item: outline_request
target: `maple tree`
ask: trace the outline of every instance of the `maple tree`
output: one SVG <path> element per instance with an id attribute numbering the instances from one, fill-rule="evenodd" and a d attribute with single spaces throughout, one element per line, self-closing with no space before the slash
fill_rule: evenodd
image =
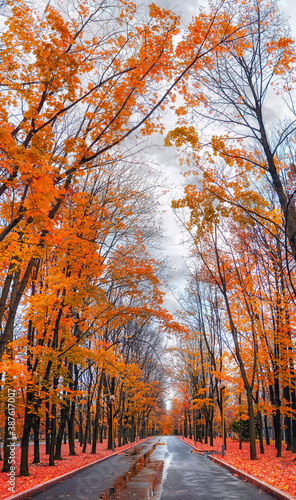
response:
<path id="1" fill-rule="evenodd" d="M 176 348 L 184 362 L 181 369 L 182 374 L 187 370 L 186 365 L 194 360 L 202 381 L 209 368 L 209 383 L 216 377 L 216 390 L 220 379 L 226 381 L 231 397 L 239 401 L 239 412 L 237 416 L 241 421 L 242 415 L 241 399 L 244 386 L 247 397 L 248 420 L 250 429 L 250 444 L 251 458 L 256 459 L 255 442 L 255 424 L 258 430 L 260 441 L 260 452 L 264 454 L 263 437 L 263 419 L 265 427 L 265 436 L 269 433 L 267 419 L 272 415 L 277 453 L 281 457 L 282 428 L 284 416 L 286 429 L 285 435 L 288 449 L 291 449 L 294 423 L 294 398 L 293 343 L 291 333 L 291 322 L 294 315 L 294 305 L 288 292 L 288 275 L 281 265 L 283 257 L 278 254 L 279 242 L 274 241 L 270 234 L 252 226 L 246 227 L 230 221 L 228 217 L 221 227 L 216 227 L 214 235 L 202 238 L 193 253 L 194 270 L 188 294 L 184 301 L 184 317 L 191 333 Z M 219 299 L 218 318 L 220 327 L 217 331 L 221 350 L 210 348 L 213 338 L 213 331 L 211 325 L 215 316 L 206 295 L 199 292 L 207 286 L 216 287 Z M 214 403 L 220 404 L 218 390 L 215 394 L 215 399 L 207 400 L 207 389 L 213 399 L 213 389 L 201 384 L 199 406 L 204 407 L 203 398 L 206 403 L 205 416 Z M 227 368 L 225 346 L 229 351 L 228 357 L 233 358 L 240 370 L 241 380 L 231 362 Z M 204 347 L 194 348 L 193 340 L 202 334 L 205 341 Z M 210 311 L 210 323 L 204 321 Z M 203 349 L 207 350 L 209 360 L 203 353 Z M 193 395 L 191 404 L 197 403 Z M 232 402 L 228 403 L 228 412 Z M 220 363 L 220 371 L 216 370 Z M 223 370 L 221 363 L 224 359 Z"/>
<path id="2" fill-rule="evenodd" d="M 295 280 L 294 272 L 295 250 L 294 164 L 293 151 L 295 120 L 292 107 L 286 106 L 288 118 L 279 125 L 277 117 L 267 115 L 268 103 L 272 100 L 285 105 L 289 100 L 293 103 L 293 91 L 295 80 L 295 48 L 287 24 L 280 15 L 277 2 L 235 2 L 225 5 L 226 11 L 243 24 L 245 31 L 241 39 L 231 42 L 215 55 L 209 54 L 201 71 L 190 71 L 190 84 L 183 88 L 184 103 L 177 111 L 179 125 L 167 135 L 166 146 L 175 144 L 181 153 L 180 162 L 190 180 L 185 189 L 183 198 L 172 202 L 180 221 L 189 233 L 196 249 L 192 257 L 198 261 L 198 281 L 216 285 L 224 301 L 228 319 L 221 315 L 225 339 L 226 332 L 231 332 L 234 345 L 225 340 L 231 354 L 239 365 L 252 415 L 251 458 L 256 458 L 255 441 L 255 424 L 256 420 L 263 453 L 262 429 L 264 420 L 267 429 L 267 419 L 272 415 L 277 453 L 281 454 L 282 426 L 284 420 L 286 428 L 285 434 L 288 447 L 295 441 L 295 406 L 294 401 L 295 381 L 293 363 L 294 336 L 293 331 Z M 199 123 L 215 125 L 216 133 L 212 136 L 198 130 Z M 186 42 L 181 41 L 177 52 L 181 55 Z M 189 208 L 189 213 L 185 210 L 184 220 L 180 214 L 184 207 Z"/>
<path id="3" fill-rule="evenodd" d="M 77 4 L 77 9 L 61 12 L 50 6 L 39 14 L 22 2 L 14 2 L 11 8 L 12 14 L 3 33 L 2 64 L 3 83 L 2 114 L 3 123 L 2 134 L 2 187 L 0 191 L 3 200 L 2 209 L 3 226 L 1 236 L 2 242 L 9 236 L 18 240 L 22 247 L 5 244 L 4 269 L 9 269 L 2 294 L 2 308 L 7 307 L 10 283 L 13 279 L 14 259 L 19 259 L 23 268 L 19 284 L 14 280 L 15 285 L 18 289 L 17 297 L 11 308 L 16 311 L 31 272 L 36 266 L 36 257 L 30 246 L 27 261 L 22 262 L 25 247 L 33 244 L 28 239 L 27 232 L 35 231 L 35 245 L 42 247 L 55 231 L 56 218 L 67 192 L 85 170 L 114 163 L 119 152 L 112 154 L 108 152 L 149 118 L 147 108 L 141 100 L 149 101 L 148 108 L 151 112 L 157 101 L 149 87 L 149 78 L 170 77 L 170 71 L 166 65 L 167 53 L 171 48 L 171 40 L 176 28 L 176 19 L 165 10 L 153 27 L 137 26 L 136 22 L 132 23 L 135 6 L 131 4 L 106 5 L 104 9 L 99 6 L 93 11 L 91 6 Z M 1 356 L 9 339 L 14 318 L 12 312 L 8 317 L 1 339 Z M 128 122 L 130 115 L 142 115 L 138 123 L 130 128 Z M 159 13 L 156 7 L 151 7 L 151 20 L 157 18 Z M 16 115 L 18 109 L 23 109 L 22 116 Z M 125 25 L 133 24 L 126 32 Z M 158 50 L 151 50 L 155 42 Z"/>
<path id="4" fill-rule="evenodd" d="M 295 126 L 295 118 L 292 107 L 286 104 L 290 98 L 293 103 L 293 91 L 295 80 L 295 53 L 294 42 L 289 33 L 288 25 L 280 14 L 277 2 L 261 2 L 255 0 L 247 4 L 239 1 L 231 4 L 232 17 L 237 17 L 245 27 L 244 36 L 230 43 L 213 58 L 210 54 L 200 72 L 191 72 L 191 85 L 184 89 L 184 98 L 186 105 L 177 110 L 181 126 L 169 134 L 169 141 L 176 140 L 179 145 L 189 141 L 196 150 L 196 160 L 203 172 L 203 158 L 202 153 L 203 137 L 199 138 L 196 130 L 187 124 L 187 112 L 192 124 L 192 114 L 195 123 L 201 118 L 220 128 L 222 134 L 218 132 L 209 139 L 215 156 L 221 157 L 227 166 L 219 187 L 215 192 L 221 201 L 226 200 L 244 208 L 251 215 L 252 211 L 247 199 L 242 197 L 232 172 L 245 177 L 246 172 L 252 172 L 253 180 L 268 176 L 278 199 L 285 222 L 285 229 L 292 253 L 295 260 L 295 215 L 293 197 L 294 168 L 289 166 L 293 160 L 289 146 L 289 142 L 294 140 Z M 272 100 L 278 102 L 279 108 L 283 105 L 288 117 L 278 126 L 278 116 L 273 115 L 270 120 L 266 110 Z M 204 174 L 211 181 L 213 172 L 208 168 Z M 262 213 L 254 211 L 260 219 Z M 181 42 L 180 51 L 185 43 Z"/>

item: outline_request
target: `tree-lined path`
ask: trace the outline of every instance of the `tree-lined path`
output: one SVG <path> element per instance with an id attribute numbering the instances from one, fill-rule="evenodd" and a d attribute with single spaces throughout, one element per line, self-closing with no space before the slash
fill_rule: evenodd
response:
<path id="1" fill-rule="evenodd" d="M 292 0 L 187 0 L 179 7 L 174 0 L 147 2 L 120 0 L 6 0 L 0 0 L 0 442 L 0 499 L 5 498 L 90 463 L 119 449 L 159 435 L 181 435 L 205 448 L 233 436 L 225 460 L 296 499 L 296 46 L 293 35 Z M 230 498 L 229 489 L 242 485 L 201 457 L 195 457 L 178 442 L 170 437 L 147 457 L 143 447 L 136 456 L 124 454 L 101 466 L 76 478 L 66 496 L 100 498 L 99 488 L 111 488 L 117 474 L 129 474 L 128 488 L 121 492 L 121 500 L 139 499 L 156 486 L 164 469 L 162 497 L 200 495 Z M 176 244 L 180 239 L 163 220 L 170 213 L 182 230 L 183 249 Z M 235 498 L 255 498 L 247 490 Z M 62 485 L 57 497 L 66 495 Z M 88 486 L 90 472 L 97 471 Z"/>
<path id="2" fill-rule="evenodd" d="M 153 468 L 156 474 L 152 474 L 152 464 L 163 462 L 162 484 L 154 489 L 155 498 L 163 500 L 219 500 L 223 499 L 232 500 L 267 500 L 273 497 L 261 491 L 254 486 L 239 479 L 223 468 L 212 462 L 204 455 L 193 453 L 191 448 L 173 436 L 152 439 L 138 447 L 138 453 L 127 451 L 119 455 L 112 457 L 77 474 L 72 478 L 57 484 L 53 487 L 35 496 L 35 500 L 47 500 L 69 498 L 73 499 L 96 500 L 105 492 L 109 491 L 124 477 L 143 456 L 153 449 L 153 445 L 158 444 L 150 456 L 147 465 L 142 468 L 123 485 L 122 492 L 116 497 L 124 500 L 129 499 L 146 500 L 149 480 L 151 491 L 154 478 L 157 474 L 157 468 Z"/>

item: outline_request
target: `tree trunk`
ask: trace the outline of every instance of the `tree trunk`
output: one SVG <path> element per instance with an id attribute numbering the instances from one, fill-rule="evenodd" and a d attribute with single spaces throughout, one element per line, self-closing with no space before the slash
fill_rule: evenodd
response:
<path id="1" fill-rule="evenodd" d="M 98 437 L 98 432 L 99 422 L 101 410 L 101 396 L 103 384 L 104 375 L 104 371 L 102 371 L 100 377 L 100 379 L 97 393 L 96 408 L 95 419 L 94 417 L 93 434 L 92 447 L 91 454 L 96 454 L 96 448 Z"/>
<path id="2" fill-rule="evenodd" d="M 265 433 L 265 439 L 266 445 L 270 445 L 269 429 L 268 427 L 267 416 L 265 413 L 264 417 Z"/>
<path id="3" fill-rule="evenodd" d="M 285 450 L 290 451 L 292 450 L 292 428 L 291 417 L 287 415 L 285 415 L 285 421 L 284 419 L 285 427 L 285 441 L 287 446 Z M 290 406 L 291 404 L 291 397 L 290 390 L 289 386 L 286 385 L 284 388 L 284 392 L 283 396 Z"/>
<path id="4" fill-rule="evenodd" d="M 79 441 L 81 447 L 83 444 L 83 419 L 81 410 L 79 408 Z"/>
<path id="5" fill-rule="evenodd" d="M 187 437 L 187 410 L 185 410 L 184 415 L 184 437 L 188 438 Z"/>
<path id="6" fill-rule="evenodd" d="M 68 418 L 69 412 L 69 402 L 65 401 L 64 401 L 61 409 L 61 413 L 60 422 L 56 439 L 55 454 L 55 460 L 62 460 L 61 451 L 61 449 L 65 432 L 66 424 Z"/>
<path id="7" fill-rule="evenodd" d="M 46 455 L 49 455 L 50 451 L 50 403 L 48 399 L 47 399 L 45 403 L 46 411 L 45 430 L 46 448 L 46 452 L 45 450 Z"/>
<path id="8" fill-rule="evenodd" d="M 260 453 L 263 454 L 264 454 L 264 450 L 263 435 L 263 425 L 261 412 L 258 411 L 257 416 L 257 425 L 259 437 L 260 449 Z"/>
<path id="9" fill-rule="evenodd" d="M 213 435 L 213 415 L 211 415 L 209 422 L 209 430 L 210 444 L 211 448 L 214 444 L 213 443 L 214 438 Z"/>
<path id="10" fill-rule="evenodd" d="M 201 416 L 200 412 L 198 412 L 197 429 L 197 434 L 198 440 L 201 444 L 203 443 L 202 436 L 201 420 Z"/>
<path id="11" fill-rule="evenodd" d="M 68 419 L 68 434 L 69 454 L 71 456 L 75 456 L 77 455 L 75 451 L 75 437 L 74 428 L 75 408 L 75 400 L 71 402 L 71 408 L 70 415 Z"/>
<path id="12" fill-rule="evenodd" d="M 192 433 L 191 418 L 191 413 L 189 409 L 188 413 L 189 429 L 189 438 L 192 439 Z"/>
<path id="13" fill-rule="evenodd" d="M 274 386 L 275 392 L 276 411 L 275 416 L 275 429 L 276 439 L 277 457 L 281 457 L 282 438 L 281 423 L 281 416 L 280 407 L 281 403 L 280 398 L 280 392 L 279 381 L 278 377 L 275 377 L 275 388 Z"/>
<path id="14" fill-rule="evenodd" d="M 121 445 L 122 437 L 122 422 L 119 422 L 118 425 L 118 430 L 117 434 L 118 440 L 118 447 L 121 447 L 122 443 Z"/>
<path id="15" fill-rule="evenodd" d="M 28 459 L 29 445 L 29 441 L 31 429 L 33 422 L 33 416 L 30 412 L 29 414 L 28 405 L 26 405 L 24 422 L 22 438 L 21 445 L 21 453 L 20 472 L 20 476 L 29 476 Z M 28 400 L 28 394 L 27 396 L 27 402 Z"/>
<path id="16" fill-rule="evenodd" d="M 55 453 L 56 433 L 56 428 L 57 422 L 56 417 L 57 409 L 55 399 L 54 401 L 55 396 L 55 392 L 58 386 L 59 377 L 54 377 L 53 384 L 53 401 L 51 407 L 51 424 L 50 443 L 49 464 L 49 466 L 54 466 L 55 464 Z"/>
<path id="17" fill-rule="evenodd" d="M 250 458 L 251 460 L 255 460 L 257 459 L 256 452 L 256 442 L 255 421 L 255 417 L 254 412 L 253 401 L 252 392 L 250 387 L 248 387 L 247 389 L 246 387 L 247 397 L 248 407 L 249 425 L 250 447 Z"/>
<path id="18" fill-rule="evenodd" d="M 113 431 L 114 433 L 113 426 L 113 407 L 112 403 L 109 404 L 108 419 L 108 442 L 107 449 L 112 450 L 113 438 Z"/>
<path id="19" fill-rule="evenodd" d="M 205 417 L 205 437 L 204 444 L 208 444 L 208 436 L 209 422 L 207 417 Z"/>
<path id="20" fill-rule="evenodd" d="M 40 463 L 40 453 L 39 442 L 40 422 L 40 416 L 36 415 L 35 414 L 34 423 L 33 421 L 34 437 L 34 458 L 33 463 Z"/>
<path id="21" fill-rule="evenodd" d="M 75 422 L 76 400 L 76 396 L 74 395 L 71 401 L 70 405 L 70 409 L 67 424 L 68 422 L 68 429 L 69 451 L 69 455 L 71 456 L 75 456 L 77 455 L 75 451 Z M 74 384 L 70 384 L 70 388 L 74 390 L 75 391 L 77 391 L 78 383 L 79 369 L 78 371 L 77 365 L 74 365 L 74 369 L 75 377 Z M 72 377 L 72 367 L 70 367 L 70 373 Z"/>
<path id="22" fill-rule="evenodd" d="M 91 424 L 90 409 L 90 399 L 88 395 L 87 407 L 86 422 L 84 437 L 83 440 L 83 448 L 82 452 L 86 454 L 86 450 L 88 441 L 88 436 L 90 429 Z"/>
<path id="23" fill-rule="evenodd" d="M 50 441 L 49 466 L 54 466 L 55 464 L 55 455 L 54 451 L 55 451 L 56 430 L 56 404 L 52 402 L 51 411 L 51 426 Z"/>
<path id="24" fill-rule="evenodd" d="M 242 447 L 242 426 L 241 409 L 241 393 L 239 393 L 239 448 L 241 451 Z"/>
<path id="25" fill-rule="evenodd" d="M 264 414 L 264 418 L 265 434 L 265 441 L 266 445 L 270 445 L 269 429 L 268 427 L 267 416 L 268 415 Z M 266 401 L 265 396 L 265 391 L 264 386 L 262 392 L 263 396 L 263 400 L 264 402 Z"/>
<path id="26" fill-rule="evenodd" d="M 103 443 L 103 423 L 100 427 L 99 434 L 99 442 L 102 443 Z M 124 444 L 126 444 L 125 442 Z"/>

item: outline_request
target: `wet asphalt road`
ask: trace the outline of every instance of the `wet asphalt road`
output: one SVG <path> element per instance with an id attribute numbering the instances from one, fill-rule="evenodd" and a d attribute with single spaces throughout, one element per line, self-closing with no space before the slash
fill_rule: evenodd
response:
<path id="1" fill-rule="evenodd" d="M 160 438 L 153 438 L 139 445 L 139 454 L 135 455 L 135 447 L 128 451 L 123 451 L 119 454 L 111 457 L 94 465 L 55 485 L 35 495 L 26 497 L 24 500 L 28 500 L 32 498 L 35 500 L 55 500 L 59 499 L 63 500 L 67 499 L 74 500 L 99 500 L 102 493 L 107 491 L 122 477 L 132 469 L 134 464 L 138 461 L 140 457 L 152 447 L 153 443 L 157 442 Z"/>
<path id="2" fill-rule="evenodd" d="M 154 500 L 271 500 L 273 497 L 261 491 L 254 486 L 234 476 L 230 472 L 214 463 L 204 455 L 192 453 L 191 448 L 173 436 L 154 438 L 141 445 L 137 455 L 126 452 L 108 459 L 91 467 L 60 483 L 32 497 L 36 500 L 49 500 L 70 498 L 72 500 L 99 500 L 102 493 L 110 489 L 123 476 L 134 467 L 135 463 L 150 449 L 154 443 L 159 443 L 149 458 L 148 465 L 140 469 L 135 475 L 131 474 L 121 493 L 110 497 L 110 499 L 127 500 L 147 500 L 147 491 L 152 489 L 155 463 L 159 471 L 159 463 L 163 463 L 162 483 L 155 486 L 153 496 L 148 496 Z"/>
<path id="3" fill-rule="evenodd" d="M 255 487 L 234 476 L 228 471 L 222 467 L 215 464 L 205 455 L 196 454 L 191 452 L 191 448 L 176 438 L 172 437 L 167 437 L 161 440 L 167 444 L 161 447 L 157 447 L 156 451 L 151 455 L 151 459 L 156 452 L 159 458 L 163 453 L 164 465 L 162 487 L 162 491 L 160 496 L 156 497 L 162 500 L 271 500 L 273 497 Z"/>

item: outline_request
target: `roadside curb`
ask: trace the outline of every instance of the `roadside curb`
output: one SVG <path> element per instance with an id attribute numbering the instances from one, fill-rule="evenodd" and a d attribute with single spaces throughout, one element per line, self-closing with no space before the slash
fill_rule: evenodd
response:
<path id="1" fill-rule="evenodd" d="M 147 438 L 147 439 L 138 443 L 133 444 L 128 447 L 101 458 L 94 461 L 81 467 L 72 470 L 60 476 L 51 479 L 45 482 L 32 487 L 14 494 L 8 497 L 6 497 L 2 500 L 22 500 L 26 498 L 42 491 L 58 483 L 71 477 L 77 473 L 87 469 L 96 464 L 106 460 L 112 457 L 120 454 L 136 446 L 149 440 L 151 438 Z"/>
<path id="2" fill-rule="evenodd" d="M 295 500 L 295 497 L 290 496 L 290 495 L 285 493 L 277 488 L 270 485 L 247 473 L 240 470 L 233 466 L 228 464 L 217 458 L 211 455 L 207 455 L 209 459 L 220 466 L 222 466 L 227 469 L 233 474 L 234 474 L 242 479 L 251 483 L 260 489 L 271 495 L 279 500 Z M 205 452 L 197 449 L 194 445 L 191 445 L 183 440 L 177 436 L 174 436 L 188 446 L 192 448 L 199 454 L 204 454 Z"/>
<path id="3" fill-rule="evenodd" d="M 290 495 L 285 493 L 281 490 L 266 483 L 249 474 L 238 469 L 233 466 L 228 464 L 217 458 L 212 456 L 208 456 L 209 459 L 221 466 L 227 469 L 232 473 L 241 478 L 253 484 L 260 489 L 268 493 L 274 497 L 280 500 L 295 500 L 295 497 L 290 496 Z"/>

